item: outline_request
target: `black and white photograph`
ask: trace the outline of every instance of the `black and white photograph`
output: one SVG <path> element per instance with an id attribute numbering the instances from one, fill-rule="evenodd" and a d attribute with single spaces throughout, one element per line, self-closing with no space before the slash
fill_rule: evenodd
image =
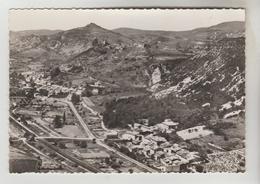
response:
<path id="1" fill-rule="evenodd" d="M 245 9 L 170 9 L 9 9 L 9 26 L 9 173 L 242 173 L 246 172 L 245 89 Z"/>

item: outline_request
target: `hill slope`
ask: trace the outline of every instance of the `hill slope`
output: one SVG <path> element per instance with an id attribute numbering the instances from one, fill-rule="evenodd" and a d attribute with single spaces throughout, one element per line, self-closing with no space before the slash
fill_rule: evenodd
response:
<path id="1" fill-rule="evenodd" d="M 123 90 L 127 89 L 144 88 L 151 92 L 155 99 L 160 100 L 170 97 L 174 97 L 191 109 L 207 106 L 215 110 L 220 117 L 227 117 L 233 113 L 243 113 L 244 109 L 245 57 L 244 50 L 245 46 L 244 37 L 244 22 L 228 22 L 205 28 L 200 28 L 188 31 L 174 32 L 176 31 L 150 31 L 124 28 L 120 28 L 112 31 L 103 28 L 93 23 L 86 26 L 56 33 L 49 35 L 17 35 L 11 32 L 10 35 L 10 55 L 13 63 L 24 63 L 24 66 L 39 63 L 49 67 L 53 65 L 60 66 L 75 66 L 78 68 L 72 77 L 85 78 L 81 76 L 92 76 L 99 80 L 120 86 Z M 73 80 L 68 77 L 67 80 Z"/>

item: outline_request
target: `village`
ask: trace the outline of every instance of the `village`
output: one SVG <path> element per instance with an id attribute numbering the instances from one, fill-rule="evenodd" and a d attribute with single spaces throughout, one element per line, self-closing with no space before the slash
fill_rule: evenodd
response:
<path id="1" fill-rule="evenodd" d="M 215 160 L 214 154 L 225 152 L 225 150 L 218 145 L 211 143 L 206 143 L 207 152 L 197 148 L 191 141 L 209 136 L 214 135 L 214 132 L 204 125 L 181 129 L 180 122 L 165 119 L 164 121 L 151 126 L 147 119 L 141 119 L 137 122 L 128 125 L 128 129 L 109 129 L 105 127 L 102 117 L 102 113 L 95 109 L 95 104 L 87 97 L 100 95 L 105 88 L 102 82 L 97 80 L 92 83 L 88 84 L 86 90 L 86 85 L 60 85 L 53 83 L 50 76 L 40 72 L 25 72 L 20 75 L 14 74 L 9 80 L 16 82 L 16 89 L 11 87 L 10 96 L 11 104 L 10 108 L 12 115 L 18 118 L 14 121 L 22 122 L 25 129 L 27 128 L 35 133 L 39 140 L 45 140 L 44 144 L 59 152 L 64 152 L 63 157 L 73 156 L 74 166 L 86 167 L 88 171 L 115 172 L 201 172 L 210 171 L 209 162 L 212 166 L 211 158 Z M 232 155 L 228 155 L 227 159 L 230 160 L 230 156 L 235 156 L 234 161 L 228 164 L 233 165 L 244 162 L 244 149 L 239 149 L 240 154 Z M 35 149 L 42 150 L 42 142 L 40 147 L 35 142 Z M 94 168 L 84 165 L 84 160 L 87 160 L 88 164 L 94 166 Z M 89 95 L 84 95 L 87 89 Z M 236 169 L 236 167 L 232 166 L 226 166 Z M 226 162 L 225 157 L 221 161 Z M 43 152 L 47 152 L 45 148 Z"/>

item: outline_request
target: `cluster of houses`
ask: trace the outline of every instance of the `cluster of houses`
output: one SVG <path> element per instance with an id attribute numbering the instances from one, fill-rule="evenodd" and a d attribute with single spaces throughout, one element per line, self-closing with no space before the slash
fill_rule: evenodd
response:
<path id="1" fill-rule="evenodd" d="M 65 86 L 67 85 L 62 86 L 54 84 L 50 81 L 50 77 L 44 77 L 44 73 L 42 72 L 23 72 L 22 75 L 24 76 L 25 80 L 20 80 L 20 85 L 22 90 L 31 89 L 32 87 L 32 80 L 35 85 L 36 89 L 36 96 L 62 96 L 62 97 L 66 96 L 71 93 L 75 93 L 77 95 L 82 95 L 86 89 L 84 86 Z M 92 84 L 89 84 L 88 87 L 92 95 L 98 95 L 105 88 L 101 83 L 100 81 L 97 81 Z"/>
<path id="2" fill-rule="evenodd" d="M 154 167 L 164 172 L 179 172 L 182 166 L 192 162 L 199 162 L 201 159 L 198 152 L 192 152 L 187 149 L 185 145 L 177 144 L 178 143 L 173 144 L 169 142 L 163 137 L 159 136 L 158 132 L 171 133 L 179 133 L 181 137 L 181 131 L 176 131 L 178 127 L 178 122 L 171 121 L 170 119 L 167 119 L 161 123 L 157 124 L 153 126 L 149 126 L 145 123 L 143 124 L 135 123 L 130 131 L 121 132 L 118 136 L 119 140 L 123 140 L 125 142 L 114 142 L 114 145 L 120 149 L 123 147 L 130 153 L 142 155 L 147 162 Z M 201 131 L 197 126 L 198 132 Z M 109 138 L 111 138 L 112 136 L 109 133 Z M 187 132 L 190 133 L 189 129 Z M 194 139 L 195 135 L 192 136 Z"/>
<path id="3" fill-rule="evenodd" d="M 178 130 L 179 123 L 171 120 L 172 119 L 166 119 L 162 122 L 151 126 L 148 121 L 144 119 L 138 123 L 134 123 L 133 125 L 129 125 L 130 130 L 120 131 L 118 135 L 117 131 L 107 134 L 107 139 L 117 139 L 121 141 L 114 141 L 114 145 L 120 149 L 123 147 L 130 153 L 141 155 L 148 164 L 164 172 L 179 172 L 183 165 L 194 162 L 199 162 L 201 159 L 198 152 L 189 151 L 185 145 L 169 142 L 163 135 L 168 134 L 174 134 L 183 139 L 184 140 L 188 140 L 198 138 L 212 134 L 213 132 L 205 128 L 205 126 L 199 126 L 193 127 L 183 130 Z M 85 89 L 83 86 L 73 87 L 69 87 L 56 85 L 50 82 L 50 79 L 45 77 L 43 73 L 32 73 L 22 73 L 26 81 L 22 81 L 25 88 L 33 81 L 35 83 L 36 89 L 35 97 L 43 98 L 42 93 L 46 92 L 47 97 L 55 95 L 64 94 L 70 99 L 72 93 L 81 96 Z M 104 87 L 100 82 L 96 82 L 88 85 L 92 90 L 92 94 L 98 94 Z"/>

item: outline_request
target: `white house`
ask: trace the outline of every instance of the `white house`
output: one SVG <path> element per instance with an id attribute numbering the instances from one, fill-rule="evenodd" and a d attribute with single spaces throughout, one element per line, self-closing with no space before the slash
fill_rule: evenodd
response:
<path id="1" fill-rule="evenodd" d="M 138 132 L 127 132 L 121 135 L 121 137 L 122 139 L 132 141 L 138 141 L 139 142 L 143 140 L 143 136 L 141 134 L 140 136 Z"/>
<path id="2" fill-rule="evenodd" d="M 167 141 L 164 137 L 156 136 L 155 136 L 151 134 L 145 137 L 145 138 L 152 142 L 156 143 L 157 144 L 161 144 L 167 142 Z"/>
<path id="3" fill-rule="evenodd" d="M 114 130 L 111 131 L 107 133 L 106 134 L 106 139 L 118 139 L 118 132 L 116 131 L 112 131 Z"/>
<path id="4" fill-rule="evenodd" d="M 131 133 L 126 133 L 122 134 L 121 138 L 124 140 L 134 140 L 135 138 L 135 134 Z"/>
<path id="5" fill-rule="evenodd" d="M 170 133 L 176 129 L 179 123 L 178 122 L 174 122 L 170 119 L 166 119 L 161 123 L 157 124 L 156 127 L 162 132 Z"/>

